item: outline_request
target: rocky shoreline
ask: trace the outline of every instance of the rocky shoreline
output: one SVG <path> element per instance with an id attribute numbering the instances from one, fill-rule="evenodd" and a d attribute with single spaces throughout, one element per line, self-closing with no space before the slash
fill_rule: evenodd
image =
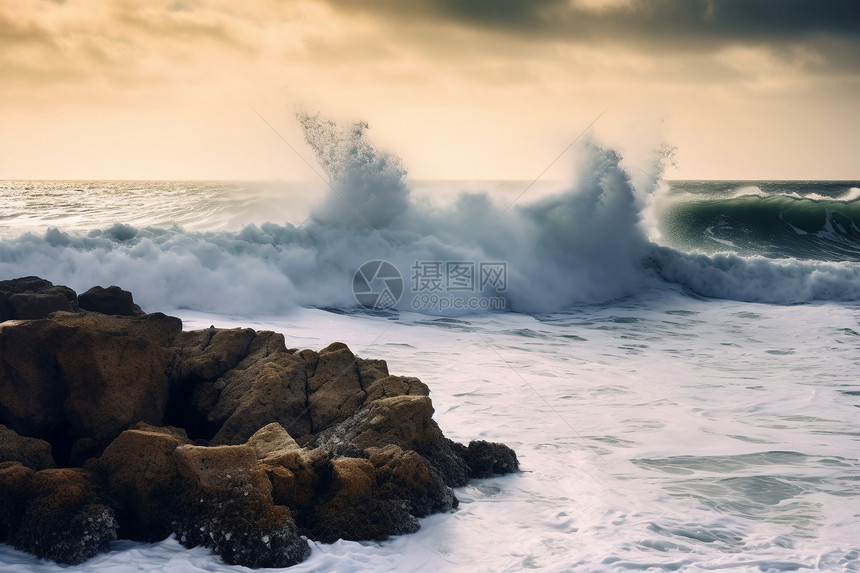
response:
<path id="1" fill-rule="evenodd" d="M 242 328 L 183 331 L 180 319 L 159 313 L 144 314 L 126 290 L 95 287 L 82 295 L 34 276 L 0 282 L 0 541 L 58 563 L 78 564 L 107 549 L 114 538 L 155 542 L 174 534 L 185 547 L 206 546 L 228 563 L 256 567 L 286 567 L 308 558 L 308 541 L 377 540 L 418 530 L 418 518 L 458 506 L 452 489 L 475 479 L 518 470 L 516 454 L 505 445 L 475 440 L 466 446 L 446 439 L 433 419 L 428 387 L 416 378 L 390 375 L 385 361 L 356 357 L 344 343 L 334 343 L 319 351 L 288 349 L 282 334 Z"/>

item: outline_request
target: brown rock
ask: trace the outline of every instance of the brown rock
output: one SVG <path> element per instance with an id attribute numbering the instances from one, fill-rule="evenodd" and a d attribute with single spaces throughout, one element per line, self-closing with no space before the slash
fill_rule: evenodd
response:
<path id="1" fill-rule="evenodd" d="M 173 532 L 184 546 L 206 545 L 228 562 L 254 567 L 284 567 L 304 559 L 310 551 L 299 531 L 319 541 L 376 539 L 417 530 L 417 517 L 457 506 L 450 486 L 466 484 L 467 478 L 517 470 L 514 451 L 502 445 L 475 441 L 467 447 L 446 439 L 434 421 L 428 387 L 416 378 L 389 375 L 385 361 L 359 359 L 342 343 L 334 343 L 319 352 L 287 350 L 282 334 L 248 329 L 213 329 L 182 333 L 180 320 L 162 315 L 124 316 L 112 314 L 55 312 L 46 319 L 4 322 L 0 327 L 0 457 L 0 536 L 37 555 L 72 564 L 106 548 L 118 525 L 123 538 L 158 540 Z M 40 279 L 24 279 L 11 290 L 0 288 L 0 317 L 18 312 L 13 296 L 75 297 Z M 82 306 L 113 313 L 129 313 L 130 294 L 113 287 L 90 290 Z M 39 469 L 53 464 L 52 451 L 60 464 L 86 462 L 83 469 L 31 471 L 17 460 Z"/>
<path id="2" fill-rule="evenodd" d="M 284 450 L 271 454 L 261 461 L 261 465 L 265 470 L 272 484 L 272 495 L 275 503 L 289 507 L 300 516 L 314 505 L 317 494 L 323 480 L 322 476 L 329 476 L 331 472 L 331 464 L 327 453 L 321 450 L 292 449 Z"/>
<path id="3" fill-rule="evenodd" d="M 36 277 L 25 277 L 0 282 L 0 322 L 12 319 L 30 319 L 45 318 L 51 313 L 58 310 L 69 311 L 77 311 L 76 294 L 72 289 L 64 286 L 55 286 L 49 281 Z"/>
<path id="4" fill-rule="evenodd" d="M 206 447 L 183 445 L 176 449 L 175 454 L 180 474 L 184 477 L 173 527 L 179 541 L 189 547 L 200 545 L 211 548 L 228 563 L 256 567 L 287 567 L 305 559 L 311 553 L 307 542 L 300 538 L 289 508 L 274 504 L 272 497 L 272 485 L 264 468 L 257 465 L 257 453 L 250 445 Z"/>
<path id="5" fill-rule="evenodd" d="M 49 439 L 57 432 L 63 433 L 63 403 L 65 399 L 64 385 L 61 378 L 56 356 L 57 348 L 74 334 L 74 328 L 47 319 L 28 321 L 8 321 L 0 324 L 0 358 L 2 362 L 0 369 L 0 422 L 23 435 Z"/>
<path id="6" fill-rule="evenodd" d="M 63 409 L 69 428 L 69 436 L 73 438 L 92 438 L 102 449 L 131 424 L 141 421 L 156 425 L 162 425 L 167 405 L 169 386 L 168 374 L 174 362 L 174 353 L 166 348 L 167 344 L 181 327 L 181 321 L 158 314 L 135 317 L 124 317 L 95 314 L 56 314 L 51 320 L 64 326 L 74 328 L 74 334 L 56 348 L 56 358 L 67 395 Z M 84 449 L 88 455 L 97 454 L 99 448 L 88 447 Z"/>
<path id="7" fill-rule="evenodd" d="M 258 459 L 264 460 L 269 457 L 274 456 L 278 456 L 288 452 L 299 450 L 300 446 L 287 432 L 279 423 L 273 422 L 263 427 L 259 430 L 248 440 L 247 445 L 251 446 L 256 452 Z"/>
<path id="8" fill-rule="evenodd" d="M 434 410 L 429 397 L 408 395 L 378 399 L 339 427 L 342 437 L 347 438 L 356 447 L 362 450 L 368 447 L 392 444 L 402 448 L 419 450 L 442 434 L 437 425 L 432 419 Z"/>
<path id="9" fill-rule="evenodd" d="M 374 466 L 370 461 L 360 458 L 348 458 L 344 457 L 332 460 L 332 473 L 334 497 L 334 501 L 346 506 L 358 500 L 370 497 L 376 485 L 376 476 Z"/>
<path id="10" fill-rule="evenodd" d="M 366 404 L 382 398 L 405 395 L 420 396 L 429 396 L 429 388 L 417 378 L 413 377 L 391 376 L 390 375 L 375 380 L 367 389 L 367 393 Z"/>
<path id="11" fill-rule="evenodd" d="M 77 469 L 48 469 L 36 473 L 30 478 L 25 495 L 27 502 L 20 523 L 10 535 L 10 540 L 16 548 L 43 558 L 66 564 L 79 564 L 99 553 L 108 551 L 110 542 L 115 539 L 117 526 L 112 509 L 102 500 L 97 480 L 90 473 Z"/>
<path id="12" fill-rule="evenodd" d="M 78 304 L 81 309 L 110 315 L 137 316 L 144 314 L 138 305 L 133 302 L 133 297 L 131 292 L 123 290 L 117 286 L 110 286 L 106 288 L 95 286 L 78 296 Z"/>
<path id="13" fill-rule="evenodd" d="M 470 470 L 463 458 L 466 452 L 466 447 L 447 438 L 440 435 L 429 444 L 420 448 L 420 453 L 431 466 L 441 477 L 448 486 L 453 488 L 465 486 L 469 480 Z"/>
<path id="14" fill-rule="evenodd" d="M 374 468 L 380 496 L 387 499 L 409 501 L 412 513 L 418 517 L 423 517 L 435 512 L 451 510 L 459 504 L 452 490 L 446 485 L 439 475 L 428 466 L 424 458 L 414 451 L 402 449 L 394 444 L 380 448 L 374 447 L 368 448 L 365 452 Z"/>
<path id="15" fill-rule="evenodd" d="M 0 325 L 0 353 L 3 363 L 0 373 L 0 395 L 4 396 L 0 410 L 0 422 L 22 434 L 46 439 L 52 443 L 59 464 L 67 464 L 75 440 L 86 440 L 75 445 L 76 456 L 96 454 L 130 424 L 139 421 L 161 424 L 164 415 L 168 394 L 168 374 L 174 361 L 174 354 L 165 347 L 181 328 L 181 320 L 155 313 L 141 317 L 116 317 L 90 313 L 78 314 L 59 312 L 46 319 L 30 321 L 9 321 Z M 82 463 L 79 456 L 72 463 Z"/>
<path id="16" fill-rule="evenodd" d="M 380 496 L 376 483 L 376 472 L 373 464 L 366 459 L 342 457 L 331 460 L 332 473 L 330 490 L 321 503 L 315 507 L 309 532 L 313 538 L 329 544 L 340 539 L 355 540 L 381 540 L 393 535 L 413 532 L 418 529 L 418 524 L 407 501 L 398 499 L 385 499 Z"/>
<path id="17" fill-rule="evenodd" d="M 191 482 L 195 487 L 205 491 L 221 491 L 245 485 L 251 481 L 250 473 L 257 460 L 256 450 L 249 445 L 219 446 L 209 447 L 205 446 L 181 445 L 175 449 L 174 453 L 180 474 Z"/>
<path id="18" fill-rule="evenodd" d="M 273 422 L 279 423 L 292 435 L 301 436 L 312 432 L 306 389 L 308 374 L 315 356 L 304 353 L 288 353 L 283 342 L 283 336 L 268 332 L 259 332 L 252 343 L 247 357 L 214 383 L 201 384 L 193 399 L 193 408 L 207 411 L 207 419 L 219 428 L 211 441 L 215 444 L 240 444 L 246 442 L 259 428 Z M 211 408 L 207 405 L 214 396 L 218 396 Z"/>
<path id="19" fill-rule="evenodd" d="M 469 468 L 469 477 L 473 479 L 483 479 L 499 474 L 507 474 L 519 470 L 519 465 L 515 451 L 503 444 L 493 443 L 481 440 L 471 442 L 461 455 Z"/>
<path id="20" fill-rule="evenodd" d="M 385 361 L 374 358 L 357 358 L 355 362 L 358 367 L 358 377 L 361 382 L 361 387 L 365 389 L 379 379 L 388 376 L 388 365 Z"/>
<path id="21" fill-rule="evenodd" d="M 177 335 L 173 342 L 174 348 L 182 359 L 189 375 L 201 380 L 214 380 L 238 365 L 241 360 L 246 357 L 251 343 L 256 335 L 255 330 L 238 328 L 232 329 L 217 329 L 212 326 L 208 329 L 182 332 Z"/>
<path id="22" fill-rule="evenodd" d="M 56 467 L 51 450 L 51 445 L 46 441 L 34 438 L 20 436 L 15 431 L 0 424 L 0 462 L 17 461 L 27 467 L 37 471 Z"/>
<path id="23" fill-rule="evenodd" d="M 358 358 L 356 362 L 359 373 L 359 377 L 362 388 L 366 389 L 375 381 L 389 375 L 388 367 L 385 360 L 377 359 L 364 359 Z"/>
<path id="24" fill-rule="evenodd" d="M 259 430 L 246 443 L 256 451 L 259 466 L 264 469 L 272 485 L 272 495 L 275 504 L 287 506 L 294 510 L 306 509 L 312 506 L 320 478 L 316 468 L 321 465 L 328 466 L 328 458 L 324 452 L 302 449 L 280 424 L 272 423 Z"/>
<path id="25" fill-rule="evenodd" d="M 160 428 L 137 423 L 133 428 L 122 432 L 105 450 L 101 457 L 91 464 L 103 477 L 108 492 L 121 508 L 117 513 L 120 535 L 124 538 L 146 541 L 156 541 L 166 538 L 172 531 L 172 504 L 179 476 L 175 453 L 176 447 L 190 443 L 183 430 L 174 428 Z"/>
<path id="26" fill-rule="evenodd" d="M 365 400 L 366 395 L 360 384 L 358 368 L 354 354 L 342 343 L 333 343 L 319 353 L 319 359 L 313 375 L 308 381 L 308 399 L 314 434 L 350 417 Z"/>
<path id="27" fill-rule="evenodd" d="M 280 568 L 289 567 L 306 559 L 311 554 L 307 541 L 301 538 L 288 508 L 281 506 L 247 503 L 243 498 L 223 493 L 210 498 L 198 497 L 189 492 L 182 499 L 181 518 L 174 522 L 174 528 L 177 539 L 186 547 L 205 546 L 220 556 L 226 563 L 255 568 L 265 567 Z"/>
<path id="28" fill-rule="evenodd" d="M 29 497 L 30 483 L 35 472 L 31 469 L 24 466 L 19 462 L 2 462 L 0 466 L 0 542 L 7 542 L 11 536 L 19 527 Z"/>
<path id="29" fill-rule="evenodd" d="M 7 300 L 13 317 L 17 319 L 32 319 L 43 318 L 56 311 L 74 311 L 73 304 L 61 293 L 18 293 L 10 296 Z"/>

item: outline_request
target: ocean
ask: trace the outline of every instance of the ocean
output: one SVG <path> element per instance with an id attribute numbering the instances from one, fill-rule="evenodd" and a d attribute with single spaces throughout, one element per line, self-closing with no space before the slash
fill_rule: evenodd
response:
<path id="1" fill-rule="evenodd" d="M 322 348 L 333 341 L 344 341 L 359 356 L 387 359 L 391 373 L 420 377 L 430 387 L 438 424 L 455 441 L 482 439 L 503 442 L 517 450 L 521 473 L 477 481 L 455 492 L 462 503 L 456 511 L 423 518 L 420 532 L 382 542 L 314 544 L 311 558 L 289 571 L 860 571 L 860 382 L 860 182 L 664 181 L 659 173 L 632 169 L 617 152 L 588 143 L 579 150 L 576 174 L 569 182 L 409 181 L 399 160 L 360 141 L 333 149 L 318 143 L 316 152 L 329 182 L 0 181 L 0 280 L 34 274 L 82 292 L 94 285 L 121 285 L 145 309 L 181 316 L 186 328 L 247 326 L 284 332 L 288 347 Z M 240 571 L 200 548 L 188 551 L 169 538 L 153 545 L 118 540 L 111 551 L 77 567 L 61 567 L 0 545 L 0 572 Z"/>

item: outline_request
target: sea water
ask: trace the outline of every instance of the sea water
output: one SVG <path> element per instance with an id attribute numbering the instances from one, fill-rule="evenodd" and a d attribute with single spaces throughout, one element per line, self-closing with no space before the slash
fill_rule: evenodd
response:
<path id="1" fill-rule="evenodd" d="M 0 192 L 0 280 L 34 273 L 82 292 L 94 284 L 123 286 L 145 310 L 180 315 L 186 328 L 246 326 L 283 332 L 289 347 L 321 348 L 333 341 L 345 341 L 358 356 L 386 359 L 392 373 L 419 377 L 430 387 L 436 419 L 446 436 L 463 443 L 476 438 L 503 442 L 518 451 L 521 473 L 473 482 L 455 492 L 462 503 L 456 511 L 423 518 L 419 532 L 383 542 L 312 544 L 312 557 L 290 571 L 711 571 L 860 570 L 860 382 L 860 293 L 857 182 L 663 182 L 658 175 L 638 183 L 614 151 L 590 147 L 578 178 L 513 202 L 528 182 L 409 183 L 395 162 L 363 159 L 326 183 L 120 182 L 1 182 Z M 187 551 L 172 538 L 151 545 L 118 540 L 111 551 L 77 567 L 59 567 L 0 544 L 0 571 L 236 571 L 202 548 Z M 415 313 L 411 266 L 418 262 L 505 262 L 507 288 L 472 289 L 470 298 L 501 297 L 504 311 L 482 312 L 427 308 Z M 354 274 L 364 261 L 388 260 L 404 274 L 402 299 L 393 308 L 369 310 L 358 305 L 352 291 Z M 391 209 L 361 212 L 362 194 L 380 190 Z M 360 207 L 341 209 L 344 198 Z"/>

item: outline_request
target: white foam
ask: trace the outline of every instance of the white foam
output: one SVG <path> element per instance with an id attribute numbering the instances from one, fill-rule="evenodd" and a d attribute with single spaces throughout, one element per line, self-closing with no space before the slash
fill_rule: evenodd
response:
<path id="1" fill-rule="evenodd" d="M 87 234 L 51 229 L 42 236 L 25 235 L 0 242 L 0 276 L 38 275 L 79 290 L 98 284 L 117 284 L 135 292 L 145 308 L 187 308 L 234 313 L 279 312 L 296 305 L 354 306 L 351 288 L 353 274 L 366 260 L 385 259 L 396 265 L 407 281 L 415 261 L 468 262 L 505 262 L 509 286 L 503 294 L 509 309 L 523 311 L 550 311 L 576 304 L 611 300 L 637 292 L 648 278 L 640 263 L 648 244 L 640 227 L 638 195 L 615 152 L 589 143 L 580 150 L 581 177 L 565 191 L 516 204 L 495 203 L 486 193 L 462 193 L 453 205 L 437 208 L 413 200 L 396 161 L 368 145 L 361 131 L 350 133 L 349 146 L 342 145 L 336 136 L 318 138 L 333 147 L 318 150 L 332 176 L 332 189 L 322 205 L 302 226 L 270 224 L 250 225 L 238 232 L 188 232 L 178 228 L 134 227 L 118 223 L 108 229 Z M 401 308 L 410 308 L 409 292 L 401 302 Z M 382 211 L 375 206 L 379 201 L 388 206 Z"/>
<path id="2" fill-rule="evenodd" d="M 622 570 L 732 567 L 741 570 L 815 566 L 817 561 L 858 565 L 850 550 L 855 536 L 851 515 L 860 509 L 856 484 L 860 462 L 851 456 L 858 410 L 838 389 L 854 380 L 846 374 L 859 357 L 855 344 L 826 350 L 855 339 L 845 333 L 856 326 L 857 311 L 836 305 L 780 307 L 722 302 L 702 302 L 664 293 L 619 307 L 585 307 L 572 314 L 536 319 L 522 315 L 470 316 L 455 326 L 404 313 L 397 321 L 300 309 L 280 318 L 256 317 L 256 327 L 282 330 L 292 346 L 319 348 L 332 340 L 342 340 L 361 356 L 386 358 L 393 373 L 417 375 L 431 387 L 437 420 L 446 435 L 461 442 L 479 438 L 506 442 L 518 451 L 524 473 L 477 482 L 457 492 L 463 503 L 456 512 L 423 519 L 420 532 L 379 544 L 345 542 L 315 546 L 311 558 L 294 571 L 393 571 Z M 184 317 L 187 327 L 234 326 L 244 320 L 188 312 Z"/>
<path id="3" fill-rule="evenodd" d="M 853 201 L 860 199 L 860 188 L 855 187 L 851 187 L 847 192 L 841 195 L 837 199 L 840 201 L 848 202 Z"/>
<path id="4" fill-rule="evenodd" d="M 500 293 L 491 288 L 470 293 L 476 297 L 498 297 L 506 309 L 527 312 L 551 312 L 584 303 L 591 304 L 620 299 L 669 279 L 698 294 L 743 300 L 798 302 L 820 299 L 856 300 L 858 265 L 684 255 L 657 246 L 645 236 L 655 225 L 641 219 L 641 211 L 655 208 L 654 192 L 661 189 L 659 163 L 649 177 L 639 176 L 634 187 L 617 153 L 588 141 L 578 150 L 579 176 L 563 191 L 523 197 L 515 204 L 518 193 L 494 200 L 485 192 L 460 193 L 454 201 L 441 205 L 413 197 L 397 157 L 370 146 L 363 127 L 345 131 L 317 117 L 304 117 L 308 136 L 331 179 L 329 194 L 302 225 L 251 224 L 238 231 L 197 231 L 120 223 L 91 231 L 51 229 L 41 235 L 21 235 L 0 241 L 0 278 L 34 274 L 81 291 L 97 284 L 115 284 L 133 291 L 145 309 L 195 309 L 242 314 L 278 313 L 299 305 L 353 307 L 352 277 L 367 260 L 382 259 L 394 263 L 407 283 L 398 309 L 410 309 L 418 296 L 411 281 L 414 262 L 504 262 L 507 270 L 507 289 Z M 431 306 L 426 313 L 461 313 Z"/>
<path id="5" fill-rule="evenodd" d="M 763 191 L 757 186 L 753 185 L 748 185 L 740 187 L 732 194 L 730 198 L 738 198 L 750 196 L 763 197 L 768 197 L 769 195 Z"/>
<path id="6" fill-rule="evenodd" d="M 679 283 L 693 292 L 704 296 L 752 302 L 791 304 L 820 300 L 854 301 L 860 299 L 860 263 L 836 263 L 787 259 L 775 260 L 757 256 L 745 257 L 724 253 L 709 255 L 686 254 L 662 246 L 654 249 L 654 267 L 663 279 Z"/>
<path id="7" fill-rule="evenodd" d="M 447 436 L 458 441 L 485 439 L 505 442 L 518 452 L 523 473 L 479 481 L 456 491 L 462 503 L 457 511 L 422 519 L 420 532 L 383 542 L 314 544 L 310 560 L 288 571 L 378 572 L 387 571 L 556 571 L 713 569 L 780 570 L 791 568 L 857 569 L 855 514 L 860 510 L 860 463 L 856 455 L 857 400 L 839 391 L 859 389 L 852 373 L 858 360 L 857 307 L 831 304 L 782 307 L 724 301 L 699 301 L 661 290 L 617 306 L 585 306 L 572 313 L 535 318 L 518 314 L 465 316 L 456 324 L 404 312 L 396 320 L 297 308 L 282 316 L 235 317 L 194 312 L 181 313 L 186 328 L 249 326 L 283 331 L 289 346 L 319 349 L 336 339 L 345 342 L 360 356 L 387 359 L 391 373 L 417 376 L 430 386 L 437 421 Z M 151 545 L 121 542 L 115 551 L 77 567 L 60 567 L 0 546 L 0 570 L 14 572 L 249 571 L 224 565 L 205 549 L 186 550 L 171 540 Z"/>

